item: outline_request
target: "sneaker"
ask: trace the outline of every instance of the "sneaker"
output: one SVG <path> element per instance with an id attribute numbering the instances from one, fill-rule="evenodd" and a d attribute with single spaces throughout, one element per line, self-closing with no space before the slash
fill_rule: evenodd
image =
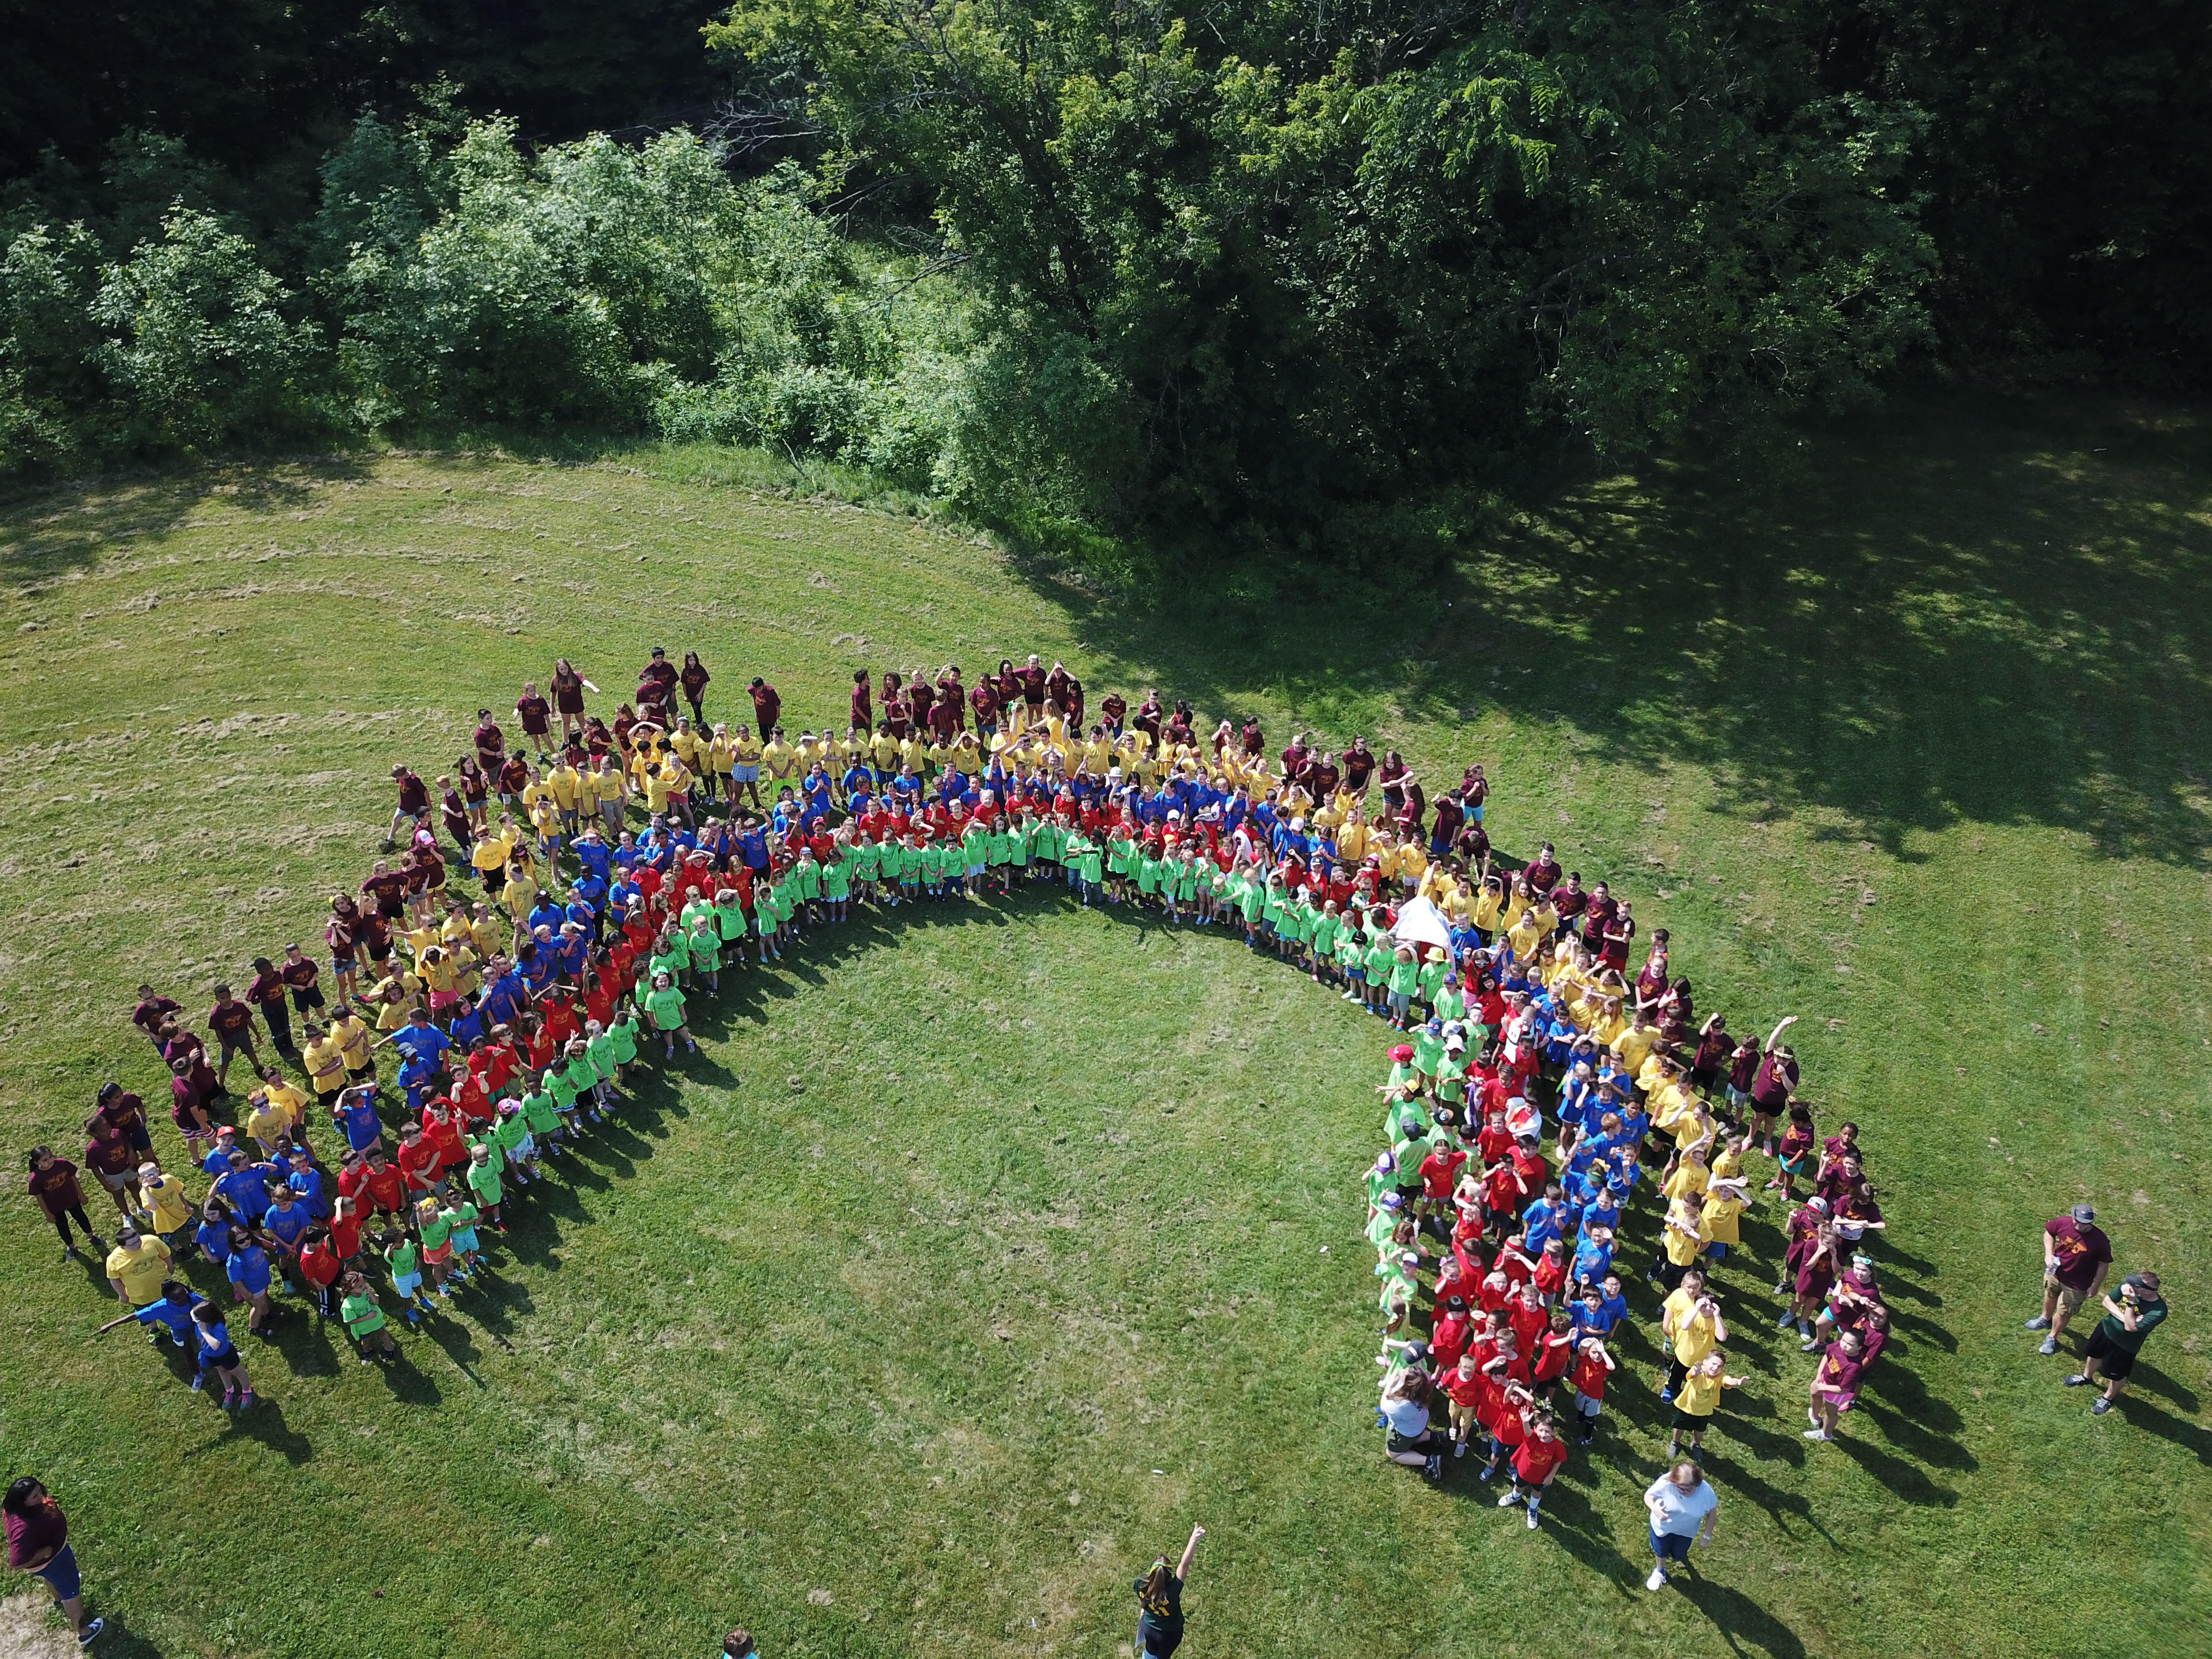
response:
<path id="1" fill-rule="evenodd" d="M 1656 1566 L 1644 1580 L 1647 1589 L 1656 1591 L 1662 1588 L 1668 1582 L 1666 1573 Z"/>
<path id="2" fill-rule="evenodd" d="M 95 1618 L 89 1621 L 77 1637 L 77 1644 L 82 1648 L 88 1648 L 104 1630 L 104 1618 Z"/>
<path id="3" fill-rule="evenodd" d="M 1442 1474 L 1442 1459 L 1440 1455 L 1432 1455 L 1427 1460 L 1424 1467 L 1425 1477 L 1433 1482 L 1440 1480 Z"/>
<path id="4" fill-rule="evenodd" d="M 1538 1512 L 1532 1508 L 1526 1513 L 1525 1524 L 1527 1529 L 1534 1530 L 1538 1529 L 1540 1524 Z"/>
<path id="5" fill-rule="evenodd" d="M 1792 1312 L 1785 1310 L 1776 1324 L 1777 1330 L 1788 1330 L 1795 1325 L 1795 1317 Z"/>
<path id="6" fill-rule="evenodd" d="M 1802 1437 L 1809 1441 L 1819 1443 L 1828 1443 L 1832 1437 L 1826 1431 L 1818 1428 L 1805 1431 Z"/>
<path id="7" fill-rule="evenodd" d="M 1510 1488 L 1498 1498 L 1497 1507 L 1502 1508 L 1512 1506 L 1522 1500 L 1517 1490 Z"/>
<path id="8" fill-rule="evenodd" d="M 239 1407 L 240 1411 L 249 1408 L 253 1405 L 256 1398 L 254 1391 L 249 1387 L 243 1391 L 240 1397 Z"/>
<path id="9" fill-rule="evenodd" d="M 237 1391 L 234 1389 L 227 1388 L 220 1402 L 222 1408 L 227 1411 L 233 1409 L 236 1403 Z"/>
<path id="10" fill-rule="evenodd" d="M 1455 1443 L 1454 1453 L 1455 1458 L 1462 1458 L 1466 1455 L 1468 1449 L 1468 1444 L 1464 1442 Z"/>
<path id="11" fill-rule="evenodd" d="M 373 1363 L 369 1356 L 364 1352 L 357 1356 L 359 1364 L 368 1366 Z"/>
<path id="12" fill-rule="evenodd" d="M 2091 1409 L 2094 1415 L 2104 1415 L 2112 1408 L 2113 1401 L 2109 1398 L 2100 1395 L 2093 1403 Z"/>
<path id="13" fill-rule="evenodd" d="M 1662 1403 L 1671 1403 L 1674 1397 L 1674 1391 L 1670 1388 L 1664 1388 L 1660 1391 L 1659 1399 Z"/>
<path id="14" fill-rule="evenodd" d="M 2063 1378 L 2063 1386 L 2071 1388 L 2087 1385 L 2091 1380 L 2087 1374 L 2077 1374 L 2069 1375 Z"/>
<path id="15" fill-rule="evenodd" d="M 2038 1346 L 2038 1352 L 2044 1356 L 2051 1356 L 2057 1353 L 2058 1346 L 2056 1335 L 2049 1335 Z"/>
<path id="16" fill-rule="evenodd" d="M 2052 1322 L 2048 1316 L 2039 1316 L 2025 1322 L 2024 1328 L 2029 1331 L 2047 1331 L 2051 1328 Z"/>
<path id="17" fill-rule="evenodd" d="M 1493 1467 L 1486 1466 L 1479 1473 L 1478 1479 L 1482 1481 L 1487 1481 L 1491 1480 L 1496 1472 Z"/>
<path id="18" fill-rule="evenodd" d="M 1801 1352 L 1810 1353 L 1815 1351 L 1820 1346 L 1818 1339 L 1808 1335 L 1799 1346 Z"/>
<path id="19" fill-rule="evenodd" d="M 452 1291 L 449 1285 L 442 1284 L 437 1288 L 436 1294 L 441 1298 L 451 1299 Z"/>
<path id="20" fill-rule="evenodd" d="M 206 1380 L 206 1374 L 203 1371 L 195 1374 L 190 1385 L 191 1392 L 199 1393 L 204 1389 Z"/>

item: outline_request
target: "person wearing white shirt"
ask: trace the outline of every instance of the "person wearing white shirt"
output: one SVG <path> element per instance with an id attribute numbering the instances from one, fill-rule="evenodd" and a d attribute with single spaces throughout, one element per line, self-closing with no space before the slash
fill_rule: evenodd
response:
<path id="1" fill-rule="evenodd" d="M 1656 1591 L 1668 1583 L 1669 1562 L 1686 1563 L 1693 1540 L 1710 1547 L 1714 1538 L 1717 1498 L 1694 1461 L 1685 1459 L 1674 1463 L 1644 1493 L 1644 1500 L 1650 1516 L 1650 1541 L 1656 1564 L 1646 1581 L 1647 1589 Z"/>

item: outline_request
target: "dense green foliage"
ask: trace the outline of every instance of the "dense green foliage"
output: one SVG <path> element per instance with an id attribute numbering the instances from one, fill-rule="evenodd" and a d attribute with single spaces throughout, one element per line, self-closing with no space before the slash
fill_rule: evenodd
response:
<path id="1" fill-rule="evenodd" d="M 788 166 L 752 182 L 732 179 L 718 149 L 681 131 L 631 147 L 600 136 L 525 156 L 510 123 L 469 124 L 451 143 L 364 117 L 322 166 L 319 209 L 292 240 L 296 289 L 264 266 L 250 242 L 204 208 L 174 205 L 153 233 L 111 259 L 87 226 L 28 228 L 9 247 L 0 304 L 0 451 L 15 467 L 97 455 L 279 438 L 339 426 L 660 427 L 672 434 L 824 452 L 928 481 L 945 445 L 947 414 L 907 376 L 908 350 L 937 365 L 935 342 L 958 320 L 927 315 L 896 270 L 870 263 L 812 210 L 805 181 Z"/>
<path id="2" fill-rule="evenodd" d="M 811 64 L 817 113 L 845 146 L 831 161 L 920 180 L 988 305 L 986 387 L 1008 476 L 1059 479 L 1070 511 L 1093 515 L 1133 502 L 1242 518 L 1258 509 L 1307 523 L 1324 504 L 1464 476 L 1485 454 L 1557 433 L 1630 452 L 1674 434 L 1694 414 L 1849 397 L 1916 336 L 1927 250 L 1894 182 L 1915 129 L 1905 112 L 1820 91 L 1800 19 L 1693 3 L 1664 12 L 1601 0 L 1471 6 L 1446 15 L 1399 0 L 1323 13 L 1262 4 L 1191 20 L 1093 0 L 943 8 L 904 0 L 746 0 L 709 39 L 749 62 Z"/>
<path id="3" fill-rule="evenodd" d="M 2212 343 L 2202 273 L 2212 241 L 2212 118 L 2197 90 L 2212 64 L 2212 27 L 2178 0 L 2111 17 L 2045 3 L 1746 0 L 1368 0 L 1332 11 L 1264 0 L 1199 11 L 1097 0 L 742 0 L 716 15 L 692 0 L 638 0 L 610 25 L 566 0 L 371 9 L 351 0 L 282 8 L 255 3 L 132 20 L 93 46 L 29 8 L 0 83 L 0 234 L 9 246 L 0 337 L 0 471 L 352 430 L 661 431 L 858 462 L 1017 523 L 1253 534 L 1277 546 L 1382 526 L 1386 546 L 1425 526 L 1420 503 L 1561 452 L 1632 455 L 1705 422 L 1755 430 L 1765 415 L 1863 399 L 1907 354 L 2192 379 Z"/>

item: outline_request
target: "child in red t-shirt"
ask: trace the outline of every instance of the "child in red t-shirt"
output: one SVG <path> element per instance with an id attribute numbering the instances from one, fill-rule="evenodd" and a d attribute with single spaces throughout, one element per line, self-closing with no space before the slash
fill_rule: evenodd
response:
<path id="1" fill-rule="evenodd" d="M 1568 1444 L 1556 1433 L 1549 1412 L 1528 1408 L 1522 1413 L 1522 1437 L 1513 1454 L 1508 1487 L 1500 1496 L 1498 1507 L 1509 1507 L 1526 1498 L 1526 1526 L 1532 1530 L 1539 1526 L 1539 1509 L 1543 1491 L 1552 1483 L 1568 1456 Z"/>
<path id="2" fill-rule="evenodd" d="M 1449 1403 L 1449 1419 L 1455 1458 L 1465 1456 L 1468 1441 L 1477 1422 L 1477 1412 L 1488 1389 L 1486 1380 L 1473 1352 L 1463 1352 L 1455 1364 L 1443 1374 L 1443 1388 Z"/>
<path id="3" fill-rule="evenodd" d="M 1586 1444 L 1594 1440 L 1607 1377 L 1618 1367 L 1601 1337 L 1588 1334 L 1582 1339 L 1571 1376 L 1582 1443 Z"/>
<path id="4" fill-rule="evenodd" d="M 1491 1431 L 1491 1457 L 1478 1479 L 1490 1480 L 1502 1463 L 1516 1451 L 1526 1437 L 1525 1409 L 1535 1402 L 1524 1380 L 1508 1380 L 1497 1389 L 1484 1422 Z M 1511 1354 L 1510 1343 L 1502 1343 L 1499 1353 L 1485 1366 L 1485 1374 L 1495 1380 L 1516 1369 L 1525 1380 L 1525 1363 Z"/>
<path id="5" fill-rule="evenodd" d="M 1565 1307 L 1553 1307 L 1550 1311 L 1549 1328 L 1537 1338 L 1531 1357 L 1531 1385 L 1540 1395 L 1565 1376 L 1573 1362 L 1573 1340 L 1569 1312 Z"/>

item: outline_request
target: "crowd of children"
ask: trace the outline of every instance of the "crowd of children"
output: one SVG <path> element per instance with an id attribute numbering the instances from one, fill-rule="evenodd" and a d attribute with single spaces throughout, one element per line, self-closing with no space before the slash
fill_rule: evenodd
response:
<path id="1" fill-rule="evenodd" d="M 1790 1218 L 1784 1320 L 1816 1353 L 1812 1437 L 1830 1435 L 1884 1340 L 1887 1320 L 1858 1240 L 1883 1224 L 1850 1127 L 1818 1144 L 1782 1024 L 1762 1043 L 1697 1015 L 1662 930 L 1632 977 L 1632 902 L 1561 867 L 1549 843 L 1516 870 L 1500 867 L 1484 828 L 1489 783 L 1476 764 L 1435 797 L 1396 753 L 1292 742 L 1271 757 L 1255 719 L 1202 732 L 1188 702 L 1105 696 L 1089 719 L 1081 682 L 1033 656 L 965 685 L 957 669 L 854 676 L 847 731 L 785 732 L 775 688 L 752 678 L 750 721 L 708 722 L 704 665 L 655 652 L 611 722 L 586 712 L 586 679 L 565 659 L 517 701 L 518 742 L 484 709 L 466 753 L 433 783 L 400 764 L 386 859 L 331 904 L 322 950 L 256 957 L 242 997 L 218 985 L 200 1036 L 179 1003 L 143 985 L 131 1018 L 158 1053 L 185 1158 L 210 1183 L 201 1200 L 155 1156 L 143 1097 L 112 1082 L 100 1091 L 83 1158 L 119 1212 L 108 1279 L 150 1339 L 189 1346 L 237 1407 L 255 1397 L 228 1323 L 173 1259 L 191 1251 L 220 1272 L 252 1334 L 265 1336 L 295 1294 L 343 1322 L 365 1364 L 395 1353 L 391 1311 L 415 1324 L 477 1275 L 512 1205 L 617 1103 L 635 1066 L 693 1048 L 688 1007 L 863 905 L 886 911 L 1055 884 L 1084 905 L 1132 906 L 1176 925 L 1229 929 L 1402 1031 L 1383 1090 L 1388 1146 L 1367 1177 L 1386 1328 L 1383 1408 L 1391 1455 L 1437 1477 L 1475 1443 L 1529 1519 L 1569 1452 L 1553 1402 L 1594 1437 L 1627 1305 L 1616 1257 L 1631 1202 L 1648 1175 L 1663 1209 L 1651 1273 L 1665 1287 L 1666 1400 L 1693 1449 L 1728 1388 L 1724 1322 L 1698 1267 L 1735 1245 L 1753 1149 L 1778 1161 L 1770 1190 L 1813 1189 Z M 72 1224 L 97 1248 L 73 1162 L 38 1148 L 29 1185 L 73 1256 Z"/>
<path id="2" fill-rule="evenodd" d="M 1788 1205 L 1801 1178 L 1812 1188 L 1788 1213 L 1777 1324 L 1815 1358 L 1808 1386 L 1808 1440 L 1830 1441 L 1890 1332 L 1865 1239 L 1884 1224 L 1852 1123 L 1822 1140 L 1803 1102 L 1786 1018 L 1764 1039 L 1731 1035 L 1722 1015 L 1696 1019 L 1690 981 L 1671 973 L 1668 933 L 1656 932 L 1632 981 L 1597 909 L 1611 902 L 1601 883 L 1585 895 L 1547 847 L 1513 878 L 1504 910 L 1464 949 L 1455 932 L 1412 989 L 1411 1042 L 1393 1047 L 1382 1094 L 1384 1146 L 1364 1176 L 1383 1327 L 1381 1418 L 1389 1456 L 1441 1480 L 1447 1459 L 1486 1451 L 1479 1480 L 1504 1475 L 1498 1506 L 1522 1506 L 1530 1529 L 1572 1443 L 1595 1440 L 1608 1388 L 1620 1369 L 1616 1332 L 1631 1316 L 1625 1220 L 1648 1182 L 1658 1233 L 1644 1276 L 1664 1293 L 1657 1320 L 1659 1403 L 1672 1409 L 1668 1455 L 1699 1450 L 1727 1394 L 1748 1380 L 1729 1371 L 1728 1322 L 1705 1268 L 1741 1247 L 1740 1218 L 1754 1204 L 1751 1157 L 1771 1158 L 1775 1171 L 1760 1189 Z"/>

